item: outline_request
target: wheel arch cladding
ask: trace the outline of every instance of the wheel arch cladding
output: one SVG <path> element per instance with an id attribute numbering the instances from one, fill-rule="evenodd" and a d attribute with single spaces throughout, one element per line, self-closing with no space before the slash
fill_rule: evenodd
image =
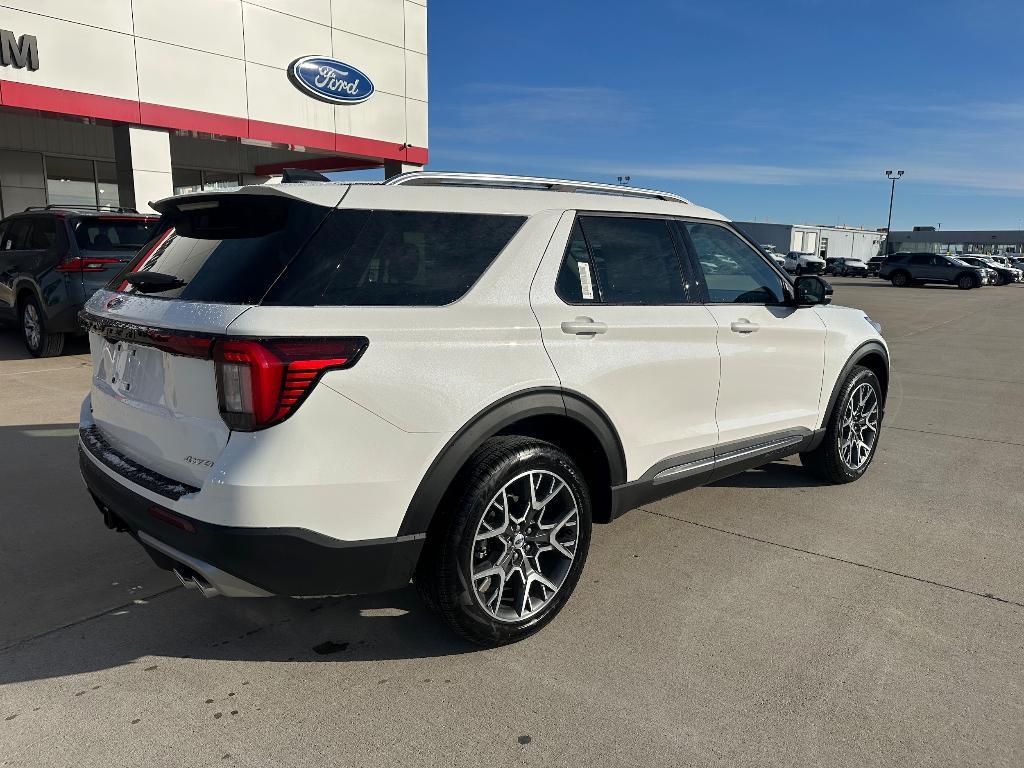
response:
<path id="1" fill-rule="evenodd" d="M 551 442 L 564 450 L 578 463 L 591 492 L 595 522 L 610 520 L 611 509 L 611 486 L 625 482 L 626 474 L 624 451 L 616 431 L 607 416 L 599 407 L 581 395 L 553 388 L 539 388 L 516 393 L 496 402 L 476 415 L 450 439 L 432 463 L 415 491 L 402 523 L 399 535 L 427 532 L 465 463 L 487 439 L 499 435 L 523 435 Z"/>
<path id="2" fill-rule="evenodd" d="M 861 345 L 853 352 L 844 365 L 834 384 L 826 411 L 821 426 L 826 426 L 830 420 L 843 384 L 854 367 L 858 365 L 865 367 L 872 371 L 878 379 L 881 387 L 881 395 L 883 415 L 889 382 L 889 361 L 888 354 L 884 346 L 879 341 L 868 341 Z"/>

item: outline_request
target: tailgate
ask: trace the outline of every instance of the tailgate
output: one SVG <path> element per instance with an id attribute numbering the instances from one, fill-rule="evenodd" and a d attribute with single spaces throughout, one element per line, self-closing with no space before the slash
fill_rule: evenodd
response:
<path id="1" fill-rule="evenodd" d="M 244 305 L 223 305 L 161 300 L 99 291 L 88 305 L 93 375 L 91 395 L 92 418 L 99 431 L 115 451 L 145 467 L 180 482 L 199 487 L 211 473 L 230 433 L 219 412 L 214 361 L 181 355 L 144 343 L 147 333 L 169 331 L 206 336 L 222 334 L 230 323 L 249 308 Z"/>

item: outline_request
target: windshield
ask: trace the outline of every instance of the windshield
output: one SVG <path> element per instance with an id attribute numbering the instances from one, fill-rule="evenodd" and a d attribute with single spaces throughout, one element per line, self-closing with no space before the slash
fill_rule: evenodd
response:
<path id="1" fill-rule="evenodd" d="M 94 217 L 80 219 L 75 228 L 75 235 L 79 249 L 83 251 L 110 251 L 114 250 L 137 251 L 151 238 L 157 218 Z"/>

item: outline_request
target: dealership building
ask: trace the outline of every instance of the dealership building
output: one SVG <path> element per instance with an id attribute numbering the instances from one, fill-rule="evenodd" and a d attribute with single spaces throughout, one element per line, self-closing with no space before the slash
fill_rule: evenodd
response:
<path id="1" fill-rule="evenodd" d="M 427 0 L 15 0 L 0 4 L 0 212 L 4 216 L 40 205 L 111 205 L 148 210 L 147 203 L 176 193 L 259 183 L 289 167 L 326 171 L 381 168 L 388 175 L 420 168 L 427 162 Z"/>
<path id="2" fill-rule="evenodd" d="M 936 253 L 975 254 L 1024 253 L 1024 230 L 973 230 L 969 231 L 947 230 L 940 230 L 930 226 L 915 227 L 912 231 L 893 231 L 886 240 L 886 253 L 907 252 L 927 252 Z"/>
<path id="3" fill-rule="evenodd" d="M 773 245 L 778 253 L 785 254 L 791 251 L 816 254 L 822 258 L 857 258 L 866 260 L 879 255 L 882 242 L 885 238 L 884 231 L 842 226 L 780 224 L 761 222 L 735 222 L 749 237 L 761 245 Z"/>

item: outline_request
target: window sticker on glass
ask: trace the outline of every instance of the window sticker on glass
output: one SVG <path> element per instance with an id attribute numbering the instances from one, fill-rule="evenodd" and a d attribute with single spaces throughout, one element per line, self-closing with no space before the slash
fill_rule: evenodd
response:
<path id="1" fill-rule="evenodd" d="M 589 262 L 578 262 L 578 266 L 582 296 L 586 300 L 594 300 L 594 295 Z"/>

